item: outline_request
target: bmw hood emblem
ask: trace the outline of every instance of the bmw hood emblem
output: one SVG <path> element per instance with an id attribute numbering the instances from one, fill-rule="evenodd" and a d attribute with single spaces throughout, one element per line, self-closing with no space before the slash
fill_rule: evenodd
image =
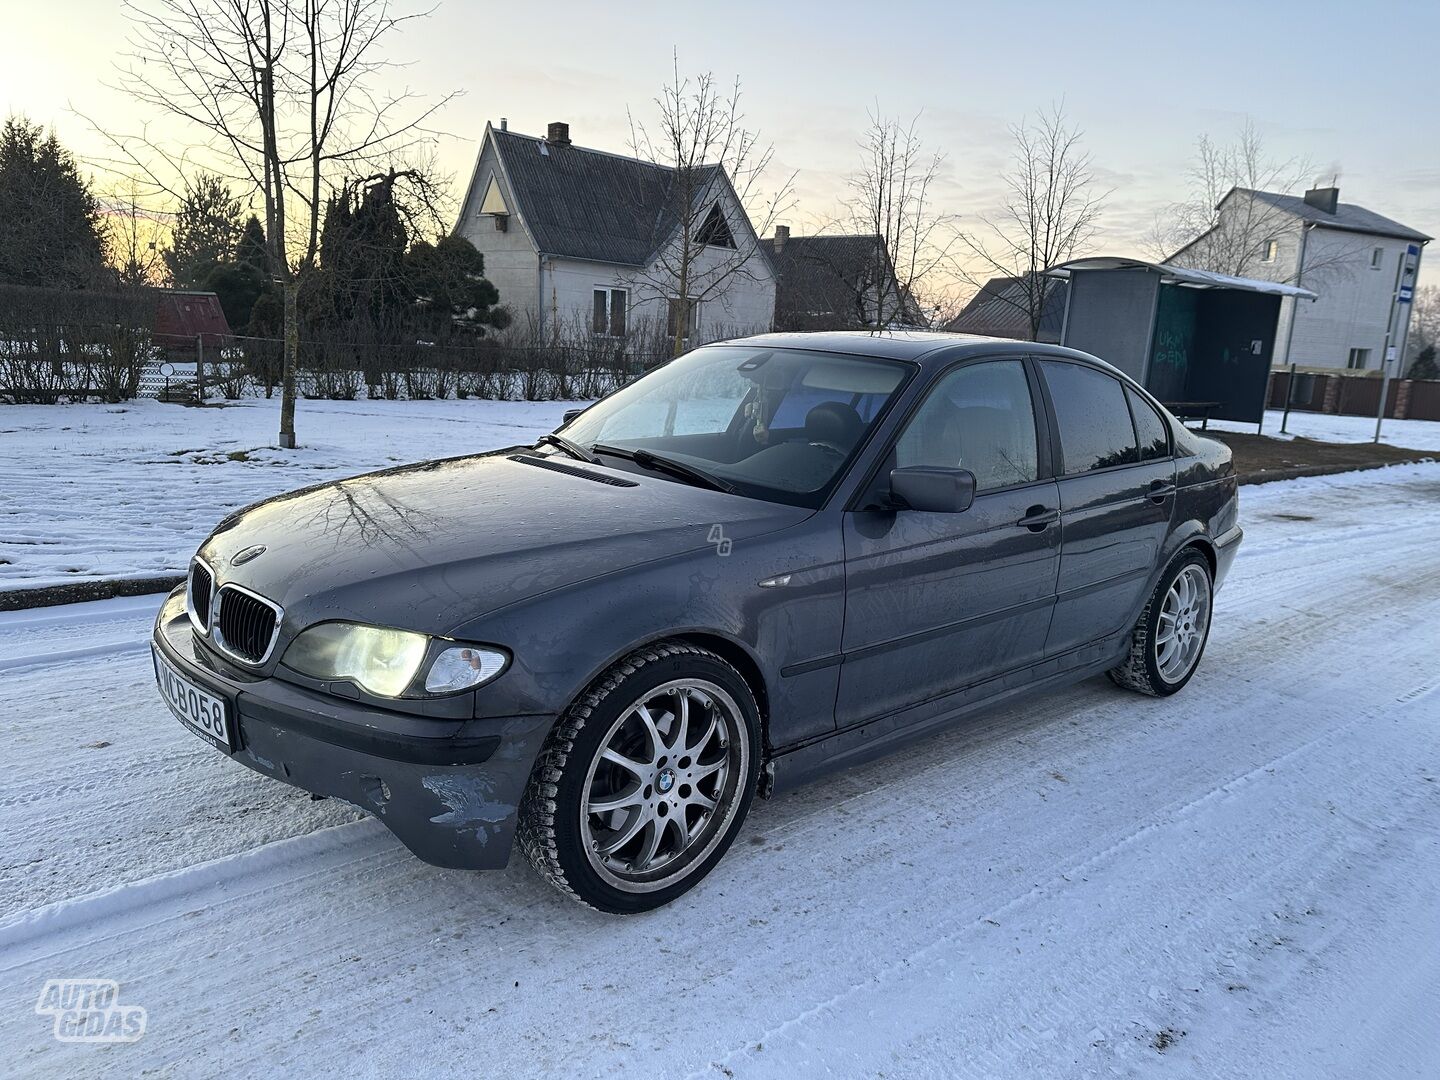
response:
<path id="1" fill-rule="evenodd" d="M 255 545 L 244 549 L 238 552 L 230 559 L 230 566 L 240 566 L 258 557 L 266 551 L 266 547 L 262 545 Z"/>

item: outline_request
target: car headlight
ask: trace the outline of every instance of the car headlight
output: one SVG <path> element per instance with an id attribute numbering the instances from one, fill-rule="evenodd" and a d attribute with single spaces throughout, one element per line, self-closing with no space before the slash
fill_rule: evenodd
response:
<path id="1" fill-rule="evenodd" d="M 301 673 L 319 679 L 350 679 L 374 695 L 385 697 L 424 696 L 420 694 L 405 695 L 425 668 L 424 693 L 440 694 L 475 688 L 498 675 L 508 663 L 508 655 L 498 650 L 436 641 L 439 651 L 433 650 L 430 636 L 409 631 L 342 622 L 328 622 L 306 629 L 294 640 L 285 653 L 283 664 Z"/>

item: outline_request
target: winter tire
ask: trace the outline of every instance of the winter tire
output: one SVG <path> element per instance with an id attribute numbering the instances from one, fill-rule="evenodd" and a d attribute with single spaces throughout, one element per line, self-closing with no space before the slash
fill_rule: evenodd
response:
<path id="1" fill-rule="evenodd" d="M 1130 652 L 1124 661 L 1108 673 L 1118 686 L 1155 696 L 1168 696 L 1183 688 L 1196 671 L 1207 640 L 1213 607 L 1213 584 L 1209 565 L 1203 554 L 1194 548 L 1187 548 L 1167 567 L 1132 633 Z"/>
<path id="2" fill-rule="evenodd" d="M 760 754 L 760 722 L 753 692 L 736 670 L 711 651 L 684 642 L 668 642 L 640 649 L 604 672 L 559 719 L 536 763 L 520 808 L 518 842 L 533 866 L 556 887 L 581 902 L 606 913 L 631 914 L 659 908 L 698 884 L 724 855 L 744 821 L 756 789 Z"/>

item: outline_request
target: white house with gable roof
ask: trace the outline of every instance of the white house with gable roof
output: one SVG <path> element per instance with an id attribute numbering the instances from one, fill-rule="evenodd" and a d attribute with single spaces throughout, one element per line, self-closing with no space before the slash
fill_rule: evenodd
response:
<path id="1" fill-rule="evenodd" d="M 1402 285 L 1414 286 L 1421 253 L 1430 236 L 1358 205 L 1340 202 L 1338 187 L 1310 189 L 1303 197 L 1234 187 L 1219 204 L 1215 226 L 1165 261 L 1177 266 L 1216 270 L 1304 287 L 1318 294 L 1315 301 L 1284 300 L 1272 365 L 1378 371 L 1383 363 L 1387 346 L 1396 346 L 1412 305 L 1396 303 Z"/>
<path id="2" fill-rule="evenodd" d="M 775 269 L 722 168 L 708 165 L 689 187 L 696 202 L 694 213 L 681 215 L 676 208 L 677 171 L 641 159 L 573 145 L 567 123 L 551 123 L 544 138 L 511 132 L 503 119 L 498 128 L 487 124 L 456 229 L 484 255 L 486 273 L 517 324 L 535 326 L 545 337 L 567 338 L 578 332 L 616 338 L 632 333 L 643 320 L 667 331 L 684 318 L 686 306 L 678 303 L 678 283 L 662 268 L 675 265 L 664 253 L 678 243 L 681 217 L 697 222 L 691 242 L 688 340 L 691 344 L 770 329 L 775 313 Z"/>

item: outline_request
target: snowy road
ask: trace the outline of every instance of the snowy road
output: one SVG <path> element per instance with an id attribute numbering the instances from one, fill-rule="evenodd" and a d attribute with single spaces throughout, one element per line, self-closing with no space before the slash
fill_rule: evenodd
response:
<path id="1" fill-rule="evenodd" d="M 183 731 L 158 703 L 142 641 L 155 600 L 126 600 L 0 616 L 0 1057 L 16 1075 L 316 1075 L 342 1060 L 355 1076 L 1068 1076 L 1432 1077 L 1440 1074 L 1440 670 L 1440 465 L 1423 465 L 1244 489 L 1246 535 L 1201 670 L 1185 693 L 1164 703 L 1120 692 L 1101 679 L 976 721 L 882 761 L 756 808 L 738 843 L 710 880 L 667 910 L 626 921 L 598 916 L 559 898 L 516 857 L 508 871 L 478 876 L 417 863 L 377 825 L 232 766 Z M 46 978 L 118 979 L 121 1000 L 148 1009 L 148 1031 L 137 1044 L 104 1046 L 55 1042 L 34 1003 Z"/>

